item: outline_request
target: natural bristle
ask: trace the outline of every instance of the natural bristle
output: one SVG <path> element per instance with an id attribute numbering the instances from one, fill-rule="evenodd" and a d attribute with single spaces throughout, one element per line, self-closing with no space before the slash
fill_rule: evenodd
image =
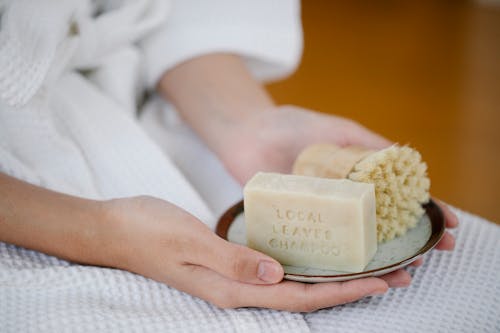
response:
<path id="1" fill-rule="evenodd" d="M 405 234 L 408 229 L 414 227 L 424 212 L 421 205 L 429 200 L 429 193 L 430 181 L 427 175 L 427 166 L 421 159 L 421 155 L 415 150 L 406 146 L 392 146 L 383 150 L 370 154 L 355 165 L 348 178 L 355 181 L 375 184 L 378 242 L 390 240 L 397 236 Z"/>

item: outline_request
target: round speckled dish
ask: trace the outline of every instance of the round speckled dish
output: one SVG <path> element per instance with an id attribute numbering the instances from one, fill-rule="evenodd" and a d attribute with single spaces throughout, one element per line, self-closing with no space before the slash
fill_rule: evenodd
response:
<path id="1" fill-rule="evenodd" d="M 366 277 L 383 275 L 408 265 L 433 248 L 440 240 L 445 230 L 445 223 L 443 213 L 437 204 L 432 200 L 424 206 L 426 212 L 415 228 L 408 231 L 405 235 L 379 245 L 376 254 L 364 271 L 357 273 L 348 273 L 339 271 L 300 267 L 284 265 L 285 279 L 309 283 L 343 281 Z M 224 212 L 217 225 L 216 232 L 220 237 L 235 243 L 246 245 L 245 224 L 243 211 L 244 207 L 242 200 Z"/>

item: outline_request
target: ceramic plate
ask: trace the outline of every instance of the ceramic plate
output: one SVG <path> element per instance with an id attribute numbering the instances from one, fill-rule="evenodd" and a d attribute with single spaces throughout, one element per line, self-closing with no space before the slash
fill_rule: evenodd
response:
<path id="1" fill-rule="evenodd" d="M 374 257 L 363 272 L 355 273 L 348 273 L 339 271 L 290 266 L 284 265 L 285 279 L 309 283 L 343 281 L 366 277 L 383 275 L 408 265 L 433 248 L 439 241 L 443 235 L 445 228 L 445 223 L 443 213 L 437 204 L 432 200 L 424 206 L 426 212 L 414 229 L 410 229 L 405 235 L 379 245 Z M 243 211 L 244 207 L 242 200 L 226 211 L 220 219 L 216 228 L 216 233 L 221 237 L 235 243 L 246 245 L 245 224 Z"/>

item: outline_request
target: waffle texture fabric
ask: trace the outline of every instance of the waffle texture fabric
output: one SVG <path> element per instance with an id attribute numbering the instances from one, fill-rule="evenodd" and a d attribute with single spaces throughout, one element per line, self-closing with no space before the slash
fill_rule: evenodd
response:
<path id="1" fill-rule="evenodd" d="M 68 194 L 97 199 L 144 195 L 156 196 L 181 207 L 209 225 L 213 225 L 217 213 L 200 197 L 200 191 L 174 162 L 171 150 L 187 149 L 187 144 L 177 139 L 175 132 L 158 126 L 168 116 L 164 100 L 161 107 L 155 102 L 158 98 L 152 91 L 161 75 L 178 64 L 193 58 L 212 53 L 230 53 L 239 55 L 257 79 L 268 80 L 277 79 L 293 71 L 299 63 L 302 47 L 299 1 L 281 0 L 272 1 L 220 0 L 215 1 L 193 0 L 66 0 L 0 0 L 0 171 L 31 183 Z M 203 177 L 211 164 L 197 156 L 195 164 L 208 164 Z M 145 127 L 147 120 L 157 131 Z M 161 143 L 152 140 L 152 136 L 160 137 Z"/>
<path id="2" fill-rule="evenodd" d="M 241 189 L 225 172 L 221 164 L 180 120 L 170 106 L 157 98 L 149 98 L 136 116 L 143 92 L 152 87 L 164 71 L 189 58 L 212 52 L 230 52 L 240 54 L 256 78 L 272 79 L 285 75 L 294 69 L 300 56 L 301 42 L 298 6 L 290 1 L 183 0 L 179 1 L 147 0 L 115 1 L 0 0 L 0 171 L 40 186 L 83 197 L 101 199 L 145 194 L 168 200 L 195 215 L 212 227 L 222 210 L 241 197 Z M 91 332 L 128 331 L 219 332 L 400 331 L 499 331 L 499 228 L 479 218 L 459 212 L 461 223 L 456 251 L 452 253 L 432 252 L 424 266 L 415 271 L 415 281 L 412 287 L 347 305 L 306 315 L 259 309 L 220 310 L 207 303 L 161 284 L 124 271 L 74 264 L 36 252 L 0 242 L 0 332 Z"/>
<path id="3" fill-rule="evenodd" d="M 390 290 L 386 295 L 365 298 L 356 302 L 307 314 L 249 308 L 230 310 L 219 309 L 206 302 L 159 283 L 125 271 L 72 264 L 59 259 L 0 242 L 0 327 L 2 332 L 262 332 L 481 332 L 500 332 L 500 227 L 478 217 L 456 210 L 461 225 L 454 233 L 458 239 L 454 252 L 430 251 L 423 267 L 409 269 L 414 277 L 410 288 Z"/>

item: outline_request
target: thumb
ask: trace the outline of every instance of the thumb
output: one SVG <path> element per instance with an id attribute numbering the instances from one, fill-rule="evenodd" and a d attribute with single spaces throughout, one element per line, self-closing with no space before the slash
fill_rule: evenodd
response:
<path id="1" fill-rule="evenodd" d="M 283 278 L 284 273 L 283 268 L 276 260 L 264 254 L 244 246 L 226 241 L 210 231 L 210 236 L 204 237 L 204 240 L 199 244 L 203 247 L 198 251 L 197 258 L 193 258 L 196 264 L 209 268 L 230 279 L 242 282 L 256 284 L 272 284 L 280 282 Z"/>

